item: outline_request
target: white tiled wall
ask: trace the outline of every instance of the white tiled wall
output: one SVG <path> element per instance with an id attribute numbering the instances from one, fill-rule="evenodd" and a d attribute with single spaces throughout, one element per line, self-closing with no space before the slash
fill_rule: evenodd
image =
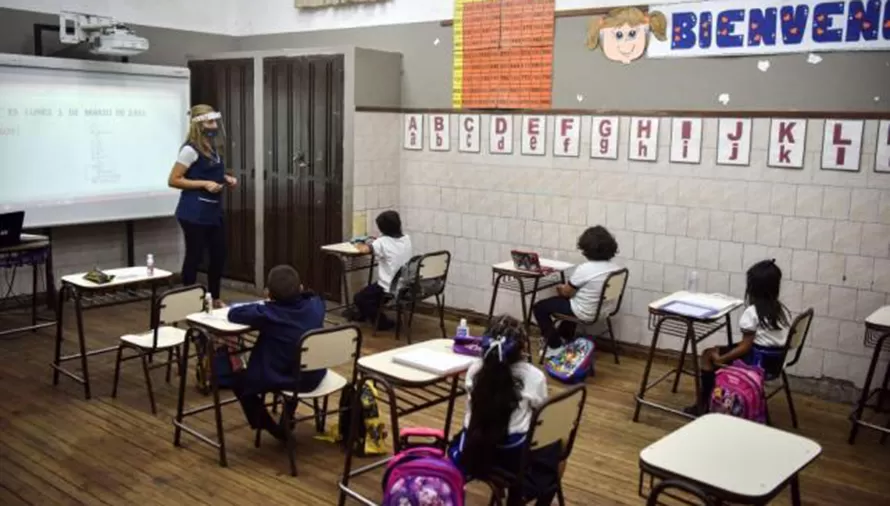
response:
<path id="1" fill-rule="evenodd" d="M 418 252 L 446 248 L 454 254 L 447 298 L 448 305 L 487 313 L 491 292 L 491 264 L 508 259 L 512 248 L 527 248 L 566 260 L 579 260 L 574 241 L 587 225 L 604 224 L 615 234 L 620 246 L 619 262 L 630 268 L 631 276 L 617 331 L 621 340 L 634 343 L 649 343 L 646 304 L 684 286 L 689 270 L 698 271 L 700 288 L 743 296 L 746 266 L 764 258 L 775 258 L 785 273 L 783 300 L 794 311 L 813 306 L 817 316 L 804 354 L 794 373 L 800 376 L 837 378 L 861 385 L 872 350 L 863 347 L 863 317 L 890 301 L 890 174 L 873 173 L 877 121 L 867 121 L 860 173 L 820 171 L 819 159 L 824 122 L 809 121 L 805 169 L 797 170 L 767 168 L 768 119 L 754 119 L 751 167 L 715 166 L 717 120 L 704 119 L 702 165 L 669 164 L 670 119 L 661 119 L 658 162 L 634 162 L 627 159 L 628 118 L 622 118 L 618 161 L 589 159 L 589 119 L 583 123 L 581 158 L 520 156 L 519 117 L 514 117 L 514 155 L 487 155 L 487 117 L 483 116 L 481 154 L 457 153 L 456 128 L 452 128 L 451 153 L 401 150 L 401 116 L 396 114 L 359 113 L 360 144 L 375 157 L 373 166 L 386 165 L 394 142 L 401 164 L 397 205 Z M 378 199 L 374 207 L 366 196 L 396 184 L 390 175 L 374 187 L 362 178 L 356 154 L 356 185 L 366 186 L 364 208 L 373 213 L 387 206 Z M 502 297 L 497 310 L 518 313 L 517 297 Z M 667 339 L 664 346 L 677 348 L 679 339 Z M 548 152 L 553 128 L 552 117 L 548 121 Z"/>
<path id="2" fill-rule="evenodd" d="M 366 232 L 376 233 L 375 217 L 384 209 L 399 209 L 399 196 L 400 139 L 394 132 L 398 132 L 401 126 L 400 116 L 395 114 L 381 114 L 357 113 L 355 117 L 354 165 L 353 182 L 353 216 L 364 220 Z"/>
<path id="3" fill-rule="evenodd" d="M 126 232 L 124 223 L 110 223 L 55 228 L 52 232 L 53 259 L 56 282 L 63 275 L 86 271 L 97 266 L 101 269 L 120 267 L 125 266 L 127 261 L 126 240 Z M 136 221 L 134 227 L 134 256 L 137 264 L 144 263 L 147 253 L 153 253 L 157 267 L 174 272 L 180 272 L 184 250 L 179 226 L 173 218 L 164 218 Z M 16 276 L 13 294 L 30 293 L 30 273 L 19 270 Z M 5 294 L 11 274 L 5 271 L 0 276 L 3 281 L 1 296 Z"/>

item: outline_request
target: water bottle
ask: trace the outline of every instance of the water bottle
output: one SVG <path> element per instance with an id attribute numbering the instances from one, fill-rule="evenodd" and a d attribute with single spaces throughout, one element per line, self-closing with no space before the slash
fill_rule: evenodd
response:
<path id="1" fill-rule="evenodd" d="M 686 291 L 693 293 L 698 293 L 698 272 L 693 270 L 689 273 L 686 285 Z"/>
<path id="2" fill-rule="evenodd" d="M 146 260 L 147 274 L 150 277 L 152 277 L 154 273 L 154 259 L 153 254 L 147 254 Z"/>
<path id="3" fill-rule="evenodd" d="M 467 338 L 469 335 L 469 330 L 466 318 L 462 318 L 459 323 L 456 333 L 456 338 Z"/>
<path id="4" fill-rule="evenodd" d="M 205 312 L 209 313 L 212 311 L 213 307 L 213 300 L 212 296 L 213 295 L 208 292 L 204 295 L 204 300 Z"/>

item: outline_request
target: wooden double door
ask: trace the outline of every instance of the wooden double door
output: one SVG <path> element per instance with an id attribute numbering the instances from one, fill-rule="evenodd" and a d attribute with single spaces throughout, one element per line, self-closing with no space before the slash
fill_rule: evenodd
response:
<path id="1" fill-rule="evenodd" d="M 256 249 L 256 212 L 263 212 L 263 278 L 274 265 L 288 264 L 298 268 L 305 286 L 334 301 L 340 298 L 339 265 L 320 251 L 321 245 L 342 241 L 343 219 L 343 107 L 344 61 L 343 55 L 263 58 L 263 118 L 262 147 L 256 146 L 254 107 L 254 59 L 191 61 L 189 65 L 192 75 L 192 104 L 207 103 L 221 110 L 226 130 L 227 166 L 239 180 L 239 186 L 225 201 L 228 253 L 225 277 L 263 285 L 265 279 L 255 281 Z M 263 149 L 264 170 L 258 175 L 254 162 L 256 149 Z M 257 184 L 263 184 L 263 209 L 257 209 Z"/>

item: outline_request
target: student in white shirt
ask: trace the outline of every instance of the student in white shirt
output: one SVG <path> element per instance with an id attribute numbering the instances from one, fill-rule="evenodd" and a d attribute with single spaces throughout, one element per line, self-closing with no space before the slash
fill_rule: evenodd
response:
<path id="1" fill-rule="evenodd" d="M 621 268 L 611 261 L 617 253 L 618 247 L 616 240 L 608 230 L 601 226 L 593 226 L 584 231 L 578 240 L 577 246 L 588 261 L 576 267 L 567 284 L 557 286 L 557 296 L 542 300 L 535 304 L 532 310 L 543 337 L 547 340 L 546 358 L 558 355 L 563 351 L 564 343 L 563 336 L 568 337 L 574 335 L 574 326 L 569 322 L 564 322 L 565 327 L 564 332 L 557 332 L 553 320 L 553 314 L 563 314 L 573 316 L 583 320 L 591 320 L 595 317 L 604 284 L 609 273 Z"/>
<path id="2" fill-rule="evenodd" d="M 377 226 L 382 235 L 371 242 L 370 246 L 365 244 L 360 244 L 355 247 L 364 253 L 373 253 L 377 266 L 377 281 L 369 285 L 355 295 L 354 300 L 356 312 L 350 315 L 350 319 L 357 321 L 368 321 L 373 322 L 376 317 L 379 306 L 385 294 L 390 293 L 396 288 L 391 285 L 398 271 L 412 258 L 412 247 L 410 237 L 403 234 L 400 216 L 396 211 L 389 210 L 381 213 L 376 219 Z M 377 329 L 385 331 L 394 327 L 395 322 L 382 314 Z"/>
<path id="3" fill-rule="evenodd" d="M 724 346 L 708 348 L 702 353 L 700 369 L 701 379 L 700 397 L 695 405 L 685 408 L 687 414 L 698 415 L 707 412 L 715 382 L 715 369 L 717 365 L 730 364 L 739 359 L 750 365 L 758 365 L 766 371 L 776 371 L 782 367 L 782 353 L 787 337 L 789 322 L 789 312 L 779 299 L 781 285 L 782 271 L 773 260 L 763 260 L 750 267 L 746 275 L 746 302 L 748 306 L 738 320 L 742 335 L 742 340 L 733 346 Z"/>
<path id="4" fill-rule="evenodd" d="M 524 354 L 527 342 L 527 336 L 521 323 L 510 316 L 499 316 L 485 332 L 482 343 L 483 359 L 472 365 L 466 375 L 467 404 L 463 430 L 457 434 L 449 446 L 448 455 L 469 479 L 485 479 L 495 467 L 517 473 L 522 450 L 530 427 L 533 410 L 546 402 L 548 394 L 546 376 L 526 360 Z M 532 452 L 533 465 L 527 466 L 531 471 L 524 481 L 524 497 L 541 499 L 541 495 L 552 489 L 551 485 L 558 474 L 559 444 Z M 538 504 L 550 504 L 551 496 Z"/>

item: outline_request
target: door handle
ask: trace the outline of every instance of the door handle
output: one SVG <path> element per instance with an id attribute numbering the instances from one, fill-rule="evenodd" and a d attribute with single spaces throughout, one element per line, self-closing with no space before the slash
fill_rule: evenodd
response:
<path id="1" fill-rule="evenodd" d="M 305 153 L 301 151 L 297 151 L 295 155 L 294 155 L 292 159 L 292 163 L 296 165 L 300 169 L 304 169 L 308 167 L 308 163 L 306 162 Z"/>

